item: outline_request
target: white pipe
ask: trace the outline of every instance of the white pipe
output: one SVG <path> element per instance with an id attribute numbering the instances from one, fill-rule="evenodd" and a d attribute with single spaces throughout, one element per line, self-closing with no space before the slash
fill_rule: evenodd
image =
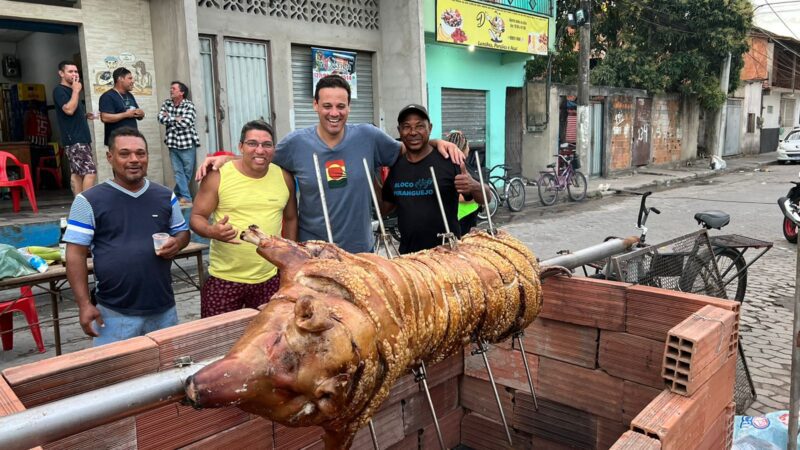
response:
<path id="1" fill-rule="evenodd" d="M 324 218 L 328 238 L 328 242 L 334 243 L 330 222 L 326 201 L 325 193 L 320 170 L 319 165 L 318 157 L 315 152 L 313 155 L 314 164 L 320 197 L 321 200 Z"/>

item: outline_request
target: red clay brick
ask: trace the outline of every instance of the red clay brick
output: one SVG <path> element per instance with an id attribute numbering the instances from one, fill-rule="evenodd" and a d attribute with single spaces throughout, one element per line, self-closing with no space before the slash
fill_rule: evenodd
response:
<path id="1" fill-rule="evenodd" d="M 622 402 L 623 380 L 611 376 L 600 370 L 591 370 L 543 357 L 540 359 L 539 374 L 539 388 L 536 394 L 554 401 L 572 406 L 572 407 L 617 421 L 622 421 Z"/>
<path id="2" fill-rule="evenodd" d="M 571 450 L 577 448 L 572 446 L 558 442 L 554 441 L 538 436 L 533 436 L 531 440 L 532 442 L 532 449 L 539 450 Z"/>
<path id="3" fill-rule="evenodd" d="M 464 414 L 463 409 L 457 408 L 444 415 L 440 418 L 439 423 L 444 443 L 447 448 L 454 448 L 460 443 L 461 435 L 461 424 Z M 420 449 L 435 449 L 439 448 L 439 443 L 434 424 L 430 422 L 422 432 L 420 439 Z"/>
<path id="4" fill-rule="evenodd" d="M 537 396 L 539 410 L 535 409 L 532 397 L 526 393 L 516 392 L 515 396 L 514 411 L 512 423 L 514 428 L 532 435 L 534 439 L 541 438 L 575 448 L 594 448 L 596 440 L 596 416 L 581 410 Z"/>
<path id="5" fill-rule="evenodd" d="M 62 355 L 32 363 L 6 369 L 2 373 L 22 403 L 28 408 L 86 392 L 158 371 L 158 362 L 159 352 L 155 343 L 147 337 L 137 337 L 123 341 Z"/>
<path id="6" fill-rule="evenodd" d="M 719 371 L 712 376 L 693 396 L 701 398 L 703 402 L 704 422 L 706 426 L 710 425 L 716 419 L 719 414 L 727 408 L 730 403 L 734 401 L 734 397 L 736 366 L 736 358 L 730 358 Z"/>
<path id="7" fill-rule="evenodd" d="M 379 410 L 373 417 L 373 421 L 377 439 L 381 448 L 388 447 L 403 440 L 405 436 L 403 425 L 403 419 L 402 408 L 400 404 L 394 404 Z M 352 449 L 368 448 L 372 448 L 373 443 L 368 425 L 359 430 L 354 439 Z"/>
<path id="8" fill-rule="evenodd" d="M 667 390 L 665 390 L 632 420 L 631 426 L 633 430 L 647 435 L 660 441 L 663 449 L 668 450 L 681 450 L 691 448 L 702 439 L 705 430 L 704 421 L 703 401 L 695 396 L 691 397 L 686 397 L 675 394 Z"/>
<path id="9" fill-rule="evenodd" d="M 235 407 L 230 407 L 198 410 L 178 403 L 170 403 L 136 415 L 136 432 L 139 450 L 149 449 L 174 448 L 182 447 L 223 431 L 250 420 L 249 414 Z"/>
<path id="10" fill-rule="evenodd" d="M 274 448 L 273 443 L 273 423 L 263 418 L 257 418 L 243 423 L 193 443 L 183 448 L 182 450 L 206 450 L 210 449 L 217 450 L 242 449 L 261 449 L 270 450 Z"/>
<path id="11" fill-rule="evenodd" d="M 530 390 L 526 374 L 521 351 L 496 347 L 491 345 L 486 355 L 490 363 L 495 382 L 499 385 L 529 392 Z M 478 379 L 489 380 L 488 372 L 482 354 L 471 355 L 471 349 L 467 348 L 464 353 L 464 374 Z M 535 390 L 538 385 L 538 356 L 528 353 L 526 358 Z"/>
<path id="12" fill-rule="evenodd" d="M 626 426 L 629 425 L 633 418 L 637 415 L 654 399 L 660 394 L 662 390 L 657 389 L 629 381 L 625 381 L 623 387 L 623 397 L 622 401 L 623 409 L 623 422 Z"/>
<path id="13" fill-rule="evenodd" d="M 421 437 L 419 432 L 413 434 L 405 436 L 403 440 L 389 447 L 388 450 L 417 450 L 421 449 L 420 445 L 420 441 Z M 437 448 L 435 447 L 429 447 L 432 448 Z"/>
<path id="14" fill-rule="evenodd" d="M 420 388 L 413 375 L 409 373 L 409 374 L 399 378 L 391 389 L 387 397 L 382 406 L 387 406 L 401 401 L 414 395 L 419 392 Z"/>
<path id="15" fill-rule="evenodd" d="M 736 340 L 738 336 L 736 332 L 736 316 L 733 312 L 707 305 L 670 330 L 666 343 L 662 373 L 666 383 L 673 392 L 683 395 L 691 395 L 716 372 L 723 366 L 729 357 L 735 358 Z"/>
<path id="16" fill-rule="evenodd" d="M 526 330 L 522 341 L 526 352 L 573 364 L 592 369 L 596 368 L 598 341 L 598 329 L 538 317 Z"/>
<path id="17" fill-rule="evenodd" d="M 661 443 L 657 440 L 640 433 L 633 431 L 626 431 L 614 444 L 611 448 L 611 450 L 661 450 Z"/>
<path id="18" fill-rule="evenodd" d="M 274 425 L 273 432 L 275 449 L 287 450 L 303 448 L 312 445 L 317 445 L 320 441 L 324 432 L 322 428 L 316 427 L 290 428 L 276 423 Z"/>
<path id="19" fill-rule="evenodd" d="M 175 326 L 150 333 L 146 335 L 158 345 L 160 354 L 160 368 L 165 369 L 174 367 L 176 358 L 189 355 L 195 362 L 225 355 L 236 341 L 241 337 L 245 329 L 250 322 L 259 312 L 254 309 L 245 308 L 227 313 L 180 324 Z"/>
<path id="20" fill-rule="evenodd" d="M 556 276 L 549 278 L 543 284 L 543 306 L 539 317 L 553 320 L 615 331 L 625 331 L 626 288 L 629 284 L 586 278 Z"/>
<path id="21" fill-rule="evenodd" d="M 41 447 L 46 450 L 79 450 L 106 449 L 133 450 L 137 449 L 137 441 L 135 417 L 129 417 L 111 423 L 93 428 L 64 438 Z"/>
<path id="22" fill-rule="evenodd" d="M 600 334 L 600 346 L 598 358 L 599 367 L 612 376 L 635 382 L 660 389 L 664 388 L 664 381 L 661 375 L 664 350 L 664 341 L 657 341 L 626 333 L 612 332 L 603 330 Z"/>
<path id="23" fill-rule="evenodd" d="M 25 410 L 25 408 L 22 403 L 3 377 L 0 375 L 0 416 L 4 416 Z"/>
<path id="24" fill-rule="evenodd" d="M 407 435 L 422 429 L 433 421 L 427 399 L 424 392 L 421 391 L 404 401 L 402 407 L 402 413 L 404 428 L 404 433 Z M 449 412 L 459 407 L 459 383 L 458 378 L 453 378 L 430 389 L 431 399 L 434 405 L 436 411 L 437 417 L 441 418 Z"/>
<path id="25" fill-rule="evenodd" d="M 433 365 L 426 365 L 427 373 L 427 381 L 430 388 L 434 387 L 441 383 L 463 374 L 464 370 L 463 356 L 459 353 L 453 355 L 438 363 Z"/>
<path id="26" fill-rule="evenodd" d="M 490 382 L 468 376 L 464 376 L 461 380 L 460 390 L 461 398 L 461 406 L 466 409 L 474 412 L 491 420 L 501 423 L 501 419 L 497 403 L 492 390 Z M 511 423 L 513 411 L 513 395 L 504 387 L 498 385 L 497 388 L 504 414 L 508 423 Z"/>
<path id="27" fill-rule="evenodd" d="M 623 423 L 609 420 L 598 416 L 597 419 L 597 438 L 595 448 L 599 450 L 605 450 L 610 448 L 628 429 Z"/>
<path id="28" fill-rule="evenodd" d="M 697 448 L 705 450 L 726 450 L 731 447 L 727 446 L 732 437 L 732 432 L 733 416 L 735 409 L 735 402 L 721 412 L 711 425 L 707 427 L 703 438 Z"/>
<path id="29" fill-rule="evenodd" d="M 461 443 L 471 448 L 485 450 L 507 450 L 509 446 L 506 433 L 502 423 L 493 421 L 483 416 L 473 413 L 469 413 L 464 416 L 461 425 Z M 512 448 L 522 450 L 527 450 L 532 449 L 531 435 L 510 429 L 513 444 Z"/>

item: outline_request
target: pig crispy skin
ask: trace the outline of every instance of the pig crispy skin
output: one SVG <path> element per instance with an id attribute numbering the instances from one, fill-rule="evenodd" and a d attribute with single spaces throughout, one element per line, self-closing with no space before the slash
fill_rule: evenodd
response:
<path id="1" fill-rule="evenodd" d="M 524 244 L 501 230 L 494 236 L 478 230 L 465 235 L 454 250 L 443 246 L 389 260 L 375 254 L 351 254 L 325 242 L 296 243 L 263 234 L 253 226 L 241 238 L 257 245 L 257 252 L 280 269 L 281 287 L 225 357 L 198 372 L 186 382 L 187 398 L 197 407 L 215 407 L 232 405 L 290 427 L 319 425 L 326 431 L 324 439 L 327 449 L 349 448 L 356 432 L 367 422 L 386 397 L 397 379 L 422 362 L 433 364 L 457 352 L 475 338 L 497 343 L 528 326 L 538 315 L 542 302 L 539 267 L 536 258 Z"/>

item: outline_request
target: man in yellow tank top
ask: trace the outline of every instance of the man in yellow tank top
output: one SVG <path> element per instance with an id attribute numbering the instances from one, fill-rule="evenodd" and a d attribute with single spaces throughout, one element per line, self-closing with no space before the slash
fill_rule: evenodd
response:
<path id="1" fill-rule="evenodd" d="M 297 240 L 297 208 L 293 178 L 288 172 L 271 163 L 275 150 L 274 128 L 264 121 L 256 120 L 243 125 L 239 146 L 242 158 L 224 166 L 218 171 L 210 172 L 203 181 L 195 200 L 189 224 L 195 233 L 211 240 L 209 276 L 201 290 L 201 317 L 208 317 L 246 307 L 256 308 L 269 300 L 279 287 L 278 269 L 257 254 L 251 246 L 241 246 L 238 233 L 251 224 L 256 224 L 265 233 Z M 208 220 L 213 214 L 213 224 Z"/>

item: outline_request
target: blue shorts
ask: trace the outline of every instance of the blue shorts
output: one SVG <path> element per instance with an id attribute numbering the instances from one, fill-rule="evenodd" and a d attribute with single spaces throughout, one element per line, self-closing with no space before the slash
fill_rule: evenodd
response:
<path id="1" fill-rule="evenodd" d="M 101 314 L 104 323 L 104 327 L 100 327 L 95 323 L 91 324 L 100 336 L 93 339 L 93 346 L 99 346 L 139 336 L 142 336 L 150 332 L 176 325 L 178 322 L 177 312 L 174 306 L 168 310 L 162 313 L 143 316 L 124 315 L 114 311 L 101 305 L 96 305 Z"/>

